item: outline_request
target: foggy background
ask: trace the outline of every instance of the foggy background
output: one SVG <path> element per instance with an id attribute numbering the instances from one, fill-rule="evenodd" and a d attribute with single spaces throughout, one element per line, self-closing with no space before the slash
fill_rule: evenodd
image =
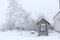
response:
<path id="1" fill-rule="evenodd" d="M 39 16 L 43 16 L 41 15 L 45 16 L 46 19 L 52 24 L 53 24 L 53 19 L 51 18 L 53 18 L 56 13 L 57 15 L 57 13 L 59 10 L 59 0 L 17 0 L 19 4 L 20 4 L 23 9 L 24 9 L 29 13 L 31 13 L 31 17 L 35 20 L 39 18 Z M 8 0 L 0 0 L 0 25 L 4 24 L 5 22 L 6 24 L 6 18 L 8 11 L 7 13 L 9 4 Z"/>

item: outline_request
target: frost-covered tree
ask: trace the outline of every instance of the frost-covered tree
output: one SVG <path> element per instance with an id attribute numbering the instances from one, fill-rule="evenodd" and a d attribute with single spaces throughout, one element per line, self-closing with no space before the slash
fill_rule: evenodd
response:
<path id="1" fill-rule="evenodd" d="M 8 14 L 7 19 L 8 23 L 6 24 L 8 24 L 8 28 L 11 29 L 15 28 L 18 24 L 18 28 L 19 27 L 23 24 L 24 17 L 27 16 L 25 11 L 23 10 L 25 9 L 21 9 L 23 8 L 19 6 L 16 0 L 9 0 L 10 6 L 9 4 L 8 10 Z"/>
<path id="2" fill-rule="evenodd" d="M 34 18 L 29 17 L 25 20 L 27 21 L 26 24 L 25 30 L 31 30 L 29 31 L 33 30 L 36 30 L 36 24 L 34 20 L 32 19 Z"/>
<path id="3" fill-rule="evenodd" d="M 10 30 L 14 29 L 25 30 L 31 30 L 35 29 L 35 25 L 34 20 L 30 18 L 30 14 L 29 14 L 20 6 L 16 0 L 9 0 L 9 4 L 10 4 L 8 8 L 7 21 L 7 29 L 12 29 Z"/>

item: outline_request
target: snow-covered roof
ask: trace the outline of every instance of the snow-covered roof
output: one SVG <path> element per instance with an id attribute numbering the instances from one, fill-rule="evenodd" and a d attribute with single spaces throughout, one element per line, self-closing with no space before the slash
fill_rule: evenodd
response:
<path id="1" fill-rule="evenodd" d="M 53 18 L 54 19 L 59 13 L 60 15 L 60 10 Z"/>
<path id="2" fill-rule="evenodd" d="M 37 23 L 43 18 L 41 17 L 37 19 L 36 22 Z"/>
<path id="3" fill-rule="evenodd" d="M 46 20 L 47 23 L 50 24 L 48 20 L 43 17 L 40 17 L 37 21 L 36 19 L 36 23 L 37 23 L 43 19 Z"/>

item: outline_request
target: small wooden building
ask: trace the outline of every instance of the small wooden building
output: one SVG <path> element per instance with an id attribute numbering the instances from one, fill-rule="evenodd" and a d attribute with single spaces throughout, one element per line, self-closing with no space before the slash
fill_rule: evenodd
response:
<path id="1" fill-rule="evenodd" d="M 49 22 L 43 18 L 42 18 L 38 20 L 36 24 L 38 29 L 37 28 L 38 32 L 38 36 L 43 35 L 48 35 L 48 30 L 50 30 L 51 26 Z"/>

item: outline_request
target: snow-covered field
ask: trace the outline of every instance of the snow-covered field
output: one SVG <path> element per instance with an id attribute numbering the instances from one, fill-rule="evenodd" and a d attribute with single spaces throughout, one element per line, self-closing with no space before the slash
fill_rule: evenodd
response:
<path id="1" fill-rule="evenodd" d="M 60 33 L 54 32 L 54 31 L 51 33 L 49 33 L 49 36 L 39 36 L 38 38 L 37 33 L 35 34 L 31 34 L 31 32 L 29 31 L 23 31 L 21 35 L 21 32 L 15 31 L 6 31 L 4 32 L 0 32 L 0 40 L 60 40 Z"/>

